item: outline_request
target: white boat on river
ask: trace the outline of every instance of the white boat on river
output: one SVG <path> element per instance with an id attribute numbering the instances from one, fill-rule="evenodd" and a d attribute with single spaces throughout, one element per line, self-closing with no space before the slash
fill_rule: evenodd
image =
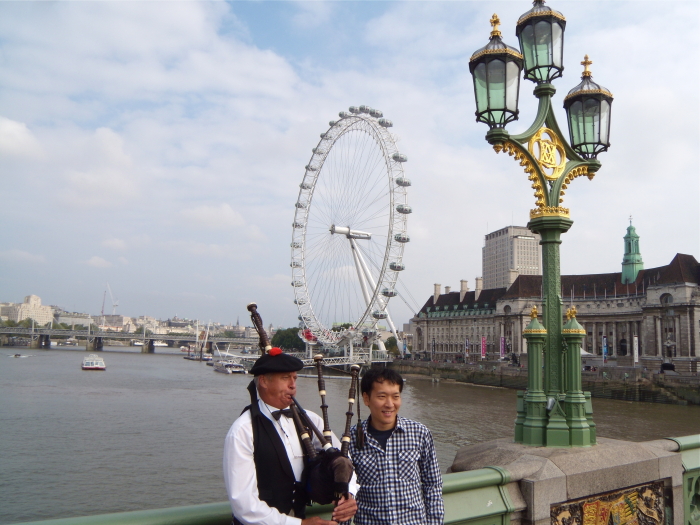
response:
<path id="1" fill-rule="evenodd" d="M 82 370 L 98 370 L 102 371 L 106 370 L 106 366 L 102 357 L 98 356 L 94 354 L 90 354 L 83 359 Z"/>
<path id="2" fill-rule="evenodd" d="M 247 374 L 247 371 L 243 365 L 232 360 L 218 360 L 213 365 L 214 371 L 227 374 L 232 374 L 236 373 L 241 374 Z"/>

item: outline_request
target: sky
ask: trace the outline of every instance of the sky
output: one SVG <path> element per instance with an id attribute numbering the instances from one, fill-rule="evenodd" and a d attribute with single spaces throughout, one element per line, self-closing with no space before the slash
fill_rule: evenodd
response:
<path id="1" fill-rule="evenodd" d="M 392 298 L 388 308 L 400 326 L 432 295 L 434 282 L 458 289 L 460 280 L 481 277 L 481 252 L 486 234 L 511 224 L 525 225 L 535 201 L 527 176 L 511 157 L 496 154 L 483 138 L 488 128 L 475 122 L 473 89 L 468 67 L 470 55 L 488 42 L 491 14 L 498 13 L 505 43 L 517 47 L 514 26 L 530 1 L 477 1 L 335 2 L 0 1 L 0 301 L 20 302 L 30 293 L 67 310 L 99 314 L 109 284 L 104 310 L 129 316 L 184 317 L 216 322 L 249 324 L 245 304 L 255 300 L 265 323 L 286 327 L 298 324 L 289 264 L 294 206 L 312 149 L 340 111 L 363 104 L 381 110 L 390 121 L 410 179 L 408 234 L 400 292 L 407 302 Z M 611 148 L 598 157 L 603 166 L 592 181 L 581 176 L 569 186 L 563 206 L 569 207 L 574 224 L 561 245 L 561 274 L 620 272 L 625 231 L 632 215 L 646 268 L 668 264 L 677 252 L 700 256 L 700 181 L 697 157 L 700 144 L 700 30 L 700 2 L 551 0 L 548 5 L 567 16 L 563 78 L 555 80 L 557 120 L 567 129 L 562 97 L 579 82 L 584 54 L 591 56 L 593 79 L 613 92 Z M 532 82 L 520 81 L 520 120 L 507 126 L 511 133 L 523 132 L 534 118 L 536 106 Z"/>

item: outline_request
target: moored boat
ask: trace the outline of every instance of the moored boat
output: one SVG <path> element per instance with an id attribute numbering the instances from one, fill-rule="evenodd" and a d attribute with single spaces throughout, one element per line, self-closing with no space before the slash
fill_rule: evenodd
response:
<path id="1" fill-rule="evenodd" d="M 106 366 L 102 357 L 98 356 L 94 354 L 90 354 L 83 359 L 82 370 L 99 370 L 103 371 L 106 370 Z"/>
<path id="2" fill-rule="evenodd" d="M 243 365 L 235 362 L 231 360 L 218 360 L 213 365 L 214 371 L 227 374 L 232 374 L 236 373 L 241 374 L 247 374 L 247 371 Z"/>

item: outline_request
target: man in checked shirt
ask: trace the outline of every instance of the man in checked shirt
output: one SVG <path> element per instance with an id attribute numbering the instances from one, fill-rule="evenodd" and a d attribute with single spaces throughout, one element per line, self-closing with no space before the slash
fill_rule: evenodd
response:
<path id="1" fill-rule="evenodd" d="M 432 436 L 428 428 L 421 423 L 398 416 L 404 379 L 395 370 L 388 369 L 370 369 L 361 379 L 361 391 L 364 403 L 370 409 L 370 417 L 351 429 L 350 455 L 353 461 L 360 488 L 356 496 L 357 510 L 354 520 L 355 525 L 443 525 L 444 507 L 442 496 L 442 479 L 437 460 Z"/>

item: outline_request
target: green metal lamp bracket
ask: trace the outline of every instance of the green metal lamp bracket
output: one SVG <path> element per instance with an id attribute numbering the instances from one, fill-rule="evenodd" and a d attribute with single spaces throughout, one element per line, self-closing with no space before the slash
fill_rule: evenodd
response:
<path id="1" fill-rule="evenodd" d="M 568 186 L 573 179 L 583 175 L 587 176 L 591 180 L 602 165 L 597 159 L 585 159 L 576 153 L 565 138 L 560 129 L 553 111 L 551 100 L 556 91 L 554 87 L 548 83 L 537 85 L 534 91 L 535 96 L 539 99 L 538 110 L 534 121 L 524 133 L 512 136 L 503 128 L 490 129 L 485 138 L 494 148 L 498 152 L 503 151 L 516 158 L 527 172 L 535 190 L 536 204 L 537 208 L 551 208 L 559 207 Z M 545 175 L 540 161 L 533 156 L 528 147 L 530 140 L 544 129 L 551 130 L 556 137 L 557 145 L 562 149 L 567 162 L 555 180 L 550 176 Z"/>

